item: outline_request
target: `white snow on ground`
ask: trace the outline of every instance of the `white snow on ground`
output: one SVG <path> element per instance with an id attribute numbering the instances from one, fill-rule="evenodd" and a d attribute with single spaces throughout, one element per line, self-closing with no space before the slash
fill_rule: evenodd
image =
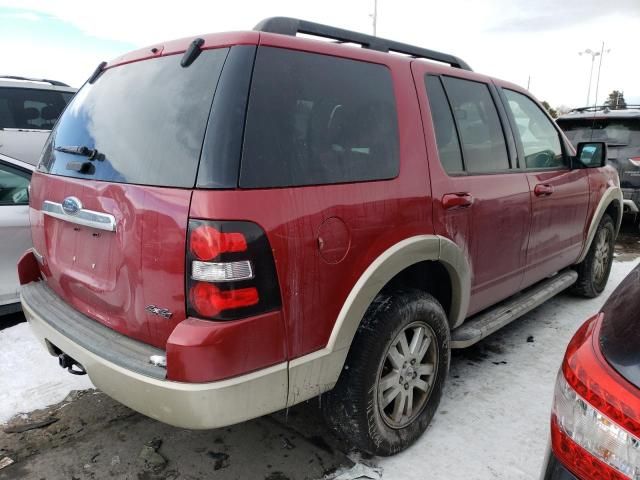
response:
<path id="1" fill-rule="evenodd" d="M 383 469 L 383 480 L 431 480 L 538 479 L 548 438 L 550 407 L 555 378 L 567 344 L 576 329 L 588 318 L 596 312 L 615 287 L 636 264 L 637 261 L 614 264 L 607 290 L 598 299 L 586 300 L 562 294 L 483 341 L 480 347 L 455 354 L 443 400 L 429 430 L 413 447 L 395 457 L 374 459 Z M 0 424 L 15 414 L 34 410 L 62 401 L 71 390 L 92 388 L 87 376 L 73 376 L 59 368 L 56 361 L 35 339 L 25 323 L 0 331 Z M 532 343 L 526 342 L 529 336 L 535 337 Z M 480 358 L 483 352 L 488 354 L 488 358 Z"/>
<path id="2" fill-rule="evenodd" d="M 50 355 L 47 351 L 34 337 L 27 323 L 22 323 L 13 327 L 0 331 L 0 424 L 4 423 L 17 413 L 25 413 L 57 403 L 63 400 L 71 390 L 76 390 L 93 388 L 88 376 L 78 376 L 70 374 L 60 368 L 56 358 Z"/>
<path id="3" fill-rule="evenodd" d="M 383 468 L 383 480 L 431 480 L 538 479 L 549 436 L 550 409 L 556 376 L 568 342 L 579 326 L 597 311 L 617 285 L 637 264 L 637 260 L 632 262 L 614 263 L 606 291 L 596 299 L 588 300 L 561 294 L 483 341 L 481 347 L 469 352 L 454 355 L 447 386 L 439 409 L 428 431 L 409 449 L 393 457 L 377 459 L 377 464 Z M 474 354 L 488 353 L 488 358 L 474 358 Z M 533 343 L 526 342 L 529 336 L 535 337 Z"/>

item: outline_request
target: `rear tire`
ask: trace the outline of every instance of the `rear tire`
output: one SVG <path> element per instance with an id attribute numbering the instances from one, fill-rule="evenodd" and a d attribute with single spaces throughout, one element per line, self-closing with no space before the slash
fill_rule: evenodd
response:
<path id="1" fill-rule="evenodd" d="M 578 274 L 578 279 L 572 288 L 573 293 L 588 298 L 593 298 L 599 295 L 604 289 L 608 280 L 612 263 L 615 244 L 615 227 L 612 218 L 606 213 L 602 218 L 595 234 L 588 253 L 584 260 L 575 267 Z"/>
<path id="2" fill-rule="evenodd" d="M 446 315 L 442 307 L 433 296 L 417 290 L 378 295 L 367 311 L 352 344 L 344 368 L 334 389 L 326 394 L 322 401 L 326 422 L 348 443 L 371 455 L 390 456 L 405 449 L 424 433 L 433 417 L 440 401 L 450 362 L 450 333 Z"/>

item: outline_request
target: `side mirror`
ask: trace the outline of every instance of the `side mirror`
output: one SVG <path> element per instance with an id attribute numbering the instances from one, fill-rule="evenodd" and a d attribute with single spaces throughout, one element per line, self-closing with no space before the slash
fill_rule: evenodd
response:
<path id="1" fill-rule="evenodd" d="M 577 153 L 576 158 L 584 167 L 591 168 L 596 168 L 604 166 L 606 164 L 607 156 L 607 146 L 605 142 L 582 142 L 577 144 Z"/>

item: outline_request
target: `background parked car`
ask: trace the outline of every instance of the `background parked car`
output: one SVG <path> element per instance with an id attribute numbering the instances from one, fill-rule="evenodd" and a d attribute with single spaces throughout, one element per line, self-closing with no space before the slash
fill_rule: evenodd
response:
<path id="1" fill-rule="evenodd" d="M 577 109 L 557 119 L 557 123 L 564 131 L 568 139 L 575 145 L 581 142 L 606 142 L 608 147 L 608 163 L 618 169 L 624 200 L 624 212 L 637 215 L 640 211 L 640 104 L 620 110 L 611 110 L 607 107 L 590 107 Z"/>
<path id="2" fill-rule="evenodd" d="M 19 258 L 31 244 L 31 235 L 29 221 L 29 211 L 28 202 L 29 192 L 28 188 L 34 165 L 0 154 L 0 246 L 0 309 L 0 315 L 20 310 L 19 297 L 19 285 L 16 265 Z"/>
<path id="3" fill-rule="evenodd" d="M 551 421 L 551 446 L 544 468 L 543 480 L 640 479 L 640 332 L 638 317 L 640 306 L 640 266 L 637 266 L 612 294 L 600 312 L 581 327 L 570 342 L 557 381 Z"/>
<path id="4" fill-rule="evenodd" d="M 61 113 L 77 90 L 59 81 L 43 79 L 39 80 L 13 76 L 0 76 L 0 153 L 28 163 L 35 164 L 39 158 L 44 144 L 50 132 Z"/>

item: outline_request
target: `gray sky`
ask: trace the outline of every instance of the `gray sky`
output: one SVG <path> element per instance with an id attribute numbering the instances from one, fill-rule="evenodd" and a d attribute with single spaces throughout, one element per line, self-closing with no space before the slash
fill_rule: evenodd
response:
<path id="1" fill-rule="evenodd" d="M 586 102 L 591 57 L 577 54 L 584 49 L 600 50 L 603 40 L 611 51 L 604 56 L 597 103 L 601 103 L 612 89 L 623 89 L 628 103 L 640 103 L 640 66 L 637 35 L 640 30 L 640 0 L 451 0 L 445 1 L 379 0 L 378 35 L 454 54 L 464 59 L 477 71 L 511 81 L 526 87 L 530 75 L 531 90 L 539 99 L 548 101 L 553 105 L 583 106 Z M 262 1 L 199 1 L 163 2 L 110 0 L 105 2 L 60 0 L 0 0 L 0 64 L 4 73 L 55 78 L 78 87 L 101 60 L 107 60 L 132 49 L 175 38 L 218 31 L 251 29 L 262 18 L 277 15 L 293 16 L 370 33 L 373 0 L 326 0 L 315 2 L 278 0 Z M 598 64 L 596 59 L 593 79 L 592 100 L 594 95 Z"/>

